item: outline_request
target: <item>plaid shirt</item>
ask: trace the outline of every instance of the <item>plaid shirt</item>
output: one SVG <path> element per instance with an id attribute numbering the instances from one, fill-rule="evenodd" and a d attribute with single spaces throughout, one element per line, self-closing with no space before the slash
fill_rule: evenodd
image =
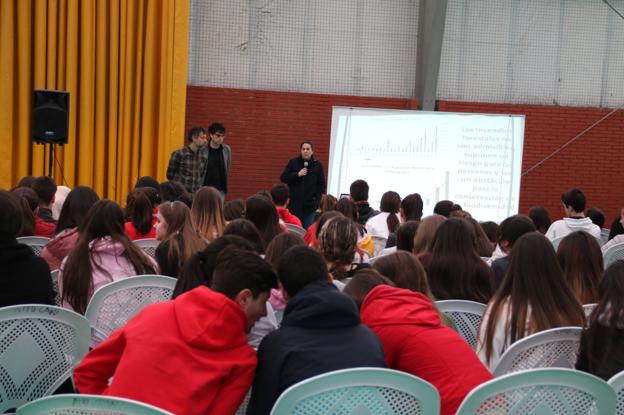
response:
<path id="1" fill-rule="evenodd" d="M 198 151 L 194 152 L 187 146 L 186 146 L 172 153 L 169 163 L 166 176 L 168 180 L 180 182 L 191 194 L 196 192 L 203 184 L 205 174 L 208 160 L 208 150 L 207 146 L 201 147 Z"/>

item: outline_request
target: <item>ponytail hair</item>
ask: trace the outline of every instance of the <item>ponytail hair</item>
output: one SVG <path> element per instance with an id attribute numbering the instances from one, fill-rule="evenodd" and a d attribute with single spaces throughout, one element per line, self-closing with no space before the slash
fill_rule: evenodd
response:
<path id="1" fill-rule="evenodd" d="M 393 191 L 389 191 L 384 193 L 381 200 L 380 207 L 381 212 L 385 212 L 389 213 L 386 221 L 387 223 L 388 231 L 393 234 L 397 229 L 400 224 L 400 220 L 397 214 L 400 210 L 401 199 L 399 194 Z"/>
<path id="2" fill-rule="evenodd" d="M 126 207 L 125 214 L 127 220 L 131 221 L 136 230 L 143 235 L 149 233 L 153 225 L 153 204 L 144 188 L 134 188 L 128 195 L 126 201 Z"/>

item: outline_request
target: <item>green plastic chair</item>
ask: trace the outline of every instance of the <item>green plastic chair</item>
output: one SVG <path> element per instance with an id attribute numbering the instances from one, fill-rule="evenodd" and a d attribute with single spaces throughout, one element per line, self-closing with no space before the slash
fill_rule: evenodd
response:
<path id="1" fill-rule="evenodd" d="M 617 243 L 606 250 L 603 254 L 604 267 L 605 269 L 612 263 L 618 260 L 624 259 L 624 243 Z"/>
<path id="2" fill-rule="evenodd" d="M 123 326 L 146 306 L 151 304 L 170 300 L 177 280 L 170 277 L 159 275 L 141 275 L 122 279 L 105 285 L 98 289 L 92 297 L 86 309 L 85 316 L 89 321 L 93 330 L 91 346 L 95 347 L 105 339 L 114 331 Z"/>
<path id="3" fill-rule="evenodd" d="M 153 258 L 155 258 L 155 252 L 157 248 L 160 243 L 160 241 L 154 238 L 147 238 L 143 239 L 140 239 L 132 241 L 148 255 Z"/>
<path id="4" fill-rule="evenodd" d="M 53 306 L 31 304 L 0 308 L 0 413 L 20 406 L 28 402 L 51 394 L 71 376 L 73 369 L 88 352 L 90 332 L 89 322 L 82 316 L 72 311 Z"/>
<path id="5" fill-rule="evenodd" d="M 15 414 L 22 415 L 133 415 L 173 415 L 169 412 L 158 408 L 154 406 L 135 401 L 128 399 L 94 395 L 67 394 L 53 396 L 40 399 L 24 405 L 19 408 Z"/>
<path id="6" fill-rule="evenodd" d="M 624 370 L 611 378 L 608 382 L 613 389 L 616 394 L 616 408 L 615 415 L 624 415 Z"/>
<path id="7" fill-rule="evenodd" d="M 330 372 L 307 379 L 286 389 L 277 400 L 270 415 L 315 415 L 330 414 L 353 415 L 379 414 L 390 415 L 410 415 L 414 414 L 427 415 L 438 415 L 440 410 L 440 399 L 437 390 L 428 382 L 406 373 L 390 369 L 372 368 L 355 368 Z"/>
<path id="8" fill-rule="evenodd" d="M 565 415 L 576 414 L 613 415 L 615 411 L 616 396 L 612 388 L 603 380 L 587 373 L 571 369 L 555 368 L 535 369 L 512 373 L 482 384 L 469 393 L 458 410 L 457 415 L 495 415 L 504 414 L 527 415 Z"/>

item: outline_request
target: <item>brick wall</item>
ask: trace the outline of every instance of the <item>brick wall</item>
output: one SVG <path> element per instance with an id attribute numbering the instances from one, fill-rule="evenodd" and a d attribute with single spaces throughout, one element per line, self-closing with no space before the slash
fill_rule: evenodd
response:
<path id="1" fill-rule="evenodd" d="M 344 106 L 403 109 L 414 109 L 416 103 L 411 100 L 373 97 L 360 97 L 202 87 L 189 86 L 187 90 L 186 126 L 207 125 L 214 121 L 222 122 L 228 131 L 226 142 L 233 147 L 233 161 L 230 178 L 228 199 L 247 196 L 261 189 L 266 189 L 279 180 L 279 176 L 288 159 L 297 155 L 300 141 L 311 140 L 316 144 L 316 155 L 327 169 L 332 106 Z M 550 210 L 554 220 L 563 214 L 559 201 L 561 192 L 573 186 L 581 187 L 588 197 L 588 206 L 598 206 L 604 209 L 609 223 L 624 203 L 624 175 L 620 174 L 620 155 L 624 153 L 624 111 L 620 111 L 591 130 L 578 140 L 536 169 L 521 178 L 520 211 L 525 214 L 531 206 L 542 204 Z M 439 102 L 439 111 L 526 114 L 524 155 L 522 171 L 524 172 L 610 111 L 601 109 L 455 102 Z"/>

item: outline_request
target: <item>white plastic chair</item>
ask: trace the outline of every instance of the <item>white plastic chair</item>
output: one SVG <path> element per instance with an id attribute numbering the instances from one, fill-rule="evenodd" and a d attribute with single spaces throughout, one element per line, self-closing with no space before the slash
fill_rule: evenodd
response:
<path id="1" fill-rule="evenodd" d="M 615 410 L 615 394 L 609 385 L 601 379 L 587 373 L 570 369 L 554 368 L 536 369 L 509 374 L 484 383 L 470 392 L 460 406 L 457 415 L 496 415 L 505 414 L 528 415 L 567 415 L 574 414 L 613 415 Z"/>
<path id="2" fill-rule="evenodd" d="M 0 413 L 53 393 L 58 387 L 70 377 L 73 369 L 88 352 L 90 331 L 89 322 L 82 316 L 72 311 L 53 306 L 30 304 L 0 308 Z"/>
<path id="3" fill-rule="evenodd" d="M 582 306 L 586 317 L 588 318 L 591 314 L 594 309 L 597 305 L 596 303 L 591 303 L 593 304 L 586 304 Z"/>
<path id="4" fill-rule="evenodd" d="M 297 235 L 303 238 L 306 232 L 306 229 L 296 225 L 288 223 L 285 224 L 288 231 Z"/>
<path id="5" fill-rule="evenodd" d="M 619 260 L 624 259 L 624 242 L 618 243 L 610 247 L 604 252 L 603 257 L 604 266 L 605 270 L 612 262 Z"/>
<path id="6" fill-rule="evenodd" d="M 29 403 L 17 409 L 16 415 L 100 415 L 104 414 L 125 415 L 172 415 L 174 414 L 151 405 L 128 399 L 114 397 L 95 395 L 69 394 L 64 394 L 43 398 Z"/>
<path id="7" fill-rule="evenodd" d="M 153 258 L 155 257 L 155 253 L 156 249 L 160 243 L 160 241 L 156 239 L 152 238 L 148 238 L 144 239 L 139 239 L 134 241 L 135 244 L 140 248 L 148 255 Z"/>
<path id="8" fill-rule="evenodd" d="M 22 237 L 16 238 L 19 243 L 27 245 L 33 250 L 36 255 L 40 255 L 43 250 L 45 246 L 50 240 L 50 238 L 42 237 L 28 236 L 26 237 Z"/>
<path id="9" fill-rule="evenodd" d="M 536 333 L 519 340 L 512 344 L 503 354 L 493 373 L 494 377 L 498 377 L 513 372 L 530 369 L 551 367 L 566 368 L 574 368 L 577 359 L 580 343 L 581 327 L 561 327 L 547 330 Z"/>
<path id="10" fill-rule="evenodd" d="M 141 275 L 127 278 L 110 283 L 97 290 L 92 297 L 86 309 L 85 316 L 90 322 L 92 329 L 92 347 L 96 346 L 109 336 L 112 332 L 124 325 L 147 305 L 170 300 L 177 280 L 170 277 L 158 275 Z"/>
<path id="11" fill-rule="evenodd" d="M 616 406 L 615 415 L 624 415 L 624 371 L 623 371 L 613 376 L 611 379 L 609 379 L 608 383 L 614 391 L 616 395 Z"/>
<path id="12" fill-rule="evenodd" d="M 55 305 L 60 306 L 62 305 L 61 297 L 60 294 L 58 284 L 59 269 L 57 269 L 51 271 L 51 276 L 53 289 L 55 294 Z"/>
<path id="13" fill-rule="evenodd" d="M 461 336 L 466 340 L 473 350 L 476 348 L 478 331 L 482 317 L 486 309 L 486 305 L 481 303 L 463 300 L 442 300 L 435 303 L 438 310 L 446 315 L 453 320 Z"/>
<path id="14" fill-rule="evenodd" d="M 438 415 L 440 410 L 440 401 L 438 392 L 432 385 L 421 379 L 406 373 L 394 370 L 377 368 L 355 368 L 330 372 L 313 377 L 298 383 L 285 390 L 277 400 L 270 415 L 297 414 L 337 414 L 346 415 L 369 414 L 402 415 L 414 414 L 427 415 Z"/>

